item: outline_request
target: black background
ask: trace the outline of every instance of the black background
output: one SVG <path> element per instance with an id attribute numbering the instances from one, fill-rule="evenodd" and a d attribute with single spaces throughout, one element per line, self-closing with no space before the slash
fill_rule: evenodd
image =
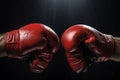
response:
<path id="1" fill-rule="evenodd" d="M 53 29 L 58 35 L 61 38 L 63 32 L 69 27 L 76 24 L 86 24 L 91 26 L 106 34 L 111 34 L 114 36 L 120 36 L 119 21 L 119 13 L 120 9 L 118 5 L 118 0 L 1 0 L 0 3 L 0 33 L 5 33 L 5 32 L 20 28 L 20 27 L 30 23 L 42 23 L 47 25 Z M 19 60 L 8 58 L 1 58 L 0 61 L 0 80 L 4 80 L 8 79 L 13 80 L 106 80 L 104 79 L 111 80 L 120 80 L 120 63 L 111 61 L 105 62 L 95 63 L 89 67 L 87 72 L 78 74 L 74 73 L 70 68 L 66 60 L 65 54 L 64 53 L 64 49 L 60 45 L 60 50 L 55 54 L 53 59 L 48 68 L 41 74 L 37 74 L 30 71 L 27 64 L 24 60 Z"/>

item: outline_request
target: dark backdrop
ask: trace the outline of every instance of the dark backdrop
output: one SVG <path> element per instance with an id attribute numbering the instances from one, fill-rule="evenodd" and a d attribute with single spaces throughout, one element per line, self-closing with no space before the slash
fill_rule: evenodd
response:
<path id="1" fill-rule="evenodd" d="M 86 24 L 91 26 L 106 34 L 111 34 L 114 36 L 118 36 L 120 35 L 119 22 L 119 14 L 120 8 L 119 8 L 117 0 L 1 0 L 0 3 L 0 33 L 4 33 L 12 30 L 17 29 L 22 26 L 31 23 L 36 22 L 45 24 L 49 26 L 54 30 L 55 30 L 57 34 L 61 37 L 62 33 L 69 27 L 75 24 Z M 98 63 L 95 63 L 89 67 L 87 72 L 78 74 L 75 74 L 70 68 L 66 60 L 66 58 L 62 46 L 60 46 L 60 49 L 58 53 L 54 55 L 54 57 L 48 68 L 42 74 L 38 74 L 34 73 L 29 70 L 28 66 L 24 60 L 19 60 L 8 58 L 1 58 L 0 61 L 0 80 L 4 80 L 8 79 L 13 80 L 64 80 L 106 80 L 104 79 L 111 80 L 120 80 L 120 63 L 111 61 Z"/>

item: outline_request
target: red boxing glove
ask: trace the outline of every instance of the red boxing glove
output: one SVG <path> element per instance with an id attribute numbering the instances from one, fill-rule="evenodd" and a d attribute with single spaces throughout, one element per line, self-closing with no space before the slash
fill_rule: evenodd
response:
<path id="1" fill-rule="evenodd" d="M 7 53 L 8 57 L 16 58 L 20 58 L 25 55 L 33 55 L 34 59 L 31 59 L 34 61 L 30 62 L 31 68 L 32 70 L 36 72 L 40 72 L 44 71 L 45 67 L 46 69 L 48 65 L 52 58 L 54 53 L 56 53 L 59 47 L 59 39 L 57 35 L 52 29 L 47 26 L 43 24 L 35 23 L 31 23 L 33 24 L 29 24 L 24 26 L 17 30 L 14 30 L 6 33 L 5 36 L 5 46 Z"/>
<path id="2" fill-rule="evenodd" d="M 85 69 L 86 68 L 88 63 L 87 63 L 85 54 L 84 47 L 88 48 L 91 51 L 97 55 L 98 55 L 103 58 L 99 58 L 98 56 L 98 60 L 100 61 L 104 61 L 108 59 L 114 52 L 114 41 L 111 35 L 108 35 L 104 34 L 89 26 L 81 24 L 77 24 L 79 25 L 75 25 L 69 28 L 63 33 L 62 37 L 61 41 L 62 39 L 62 44 L 65 50 L 67 59 L 70 66 L 74 71 L 78 73 Z"/>

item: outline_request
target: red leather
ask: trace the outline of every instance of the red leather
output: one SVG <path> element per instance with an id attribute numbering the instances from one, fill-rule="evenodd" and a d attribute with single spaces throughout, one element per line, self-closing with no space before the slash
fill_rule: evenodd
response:
<path id="1" fill-rule="evenodd" d="M 59 39 L 56 33 L 49 27 L 43 24 L 37 23 L 32 23 L 27 25 L 26 25 L 17 30 L 14 30 L 6 33 L 5 36 L 5 45 L 8 56 L 9 57 L 16 58 L 20 58 L 24 55 L 30 55 L 32 52 L 35 53 L 36 57 L 34 62 L 34 60 L 30 63 L 32 68 L 33 70 L 34 68 L 34 71 L 38 72 L 42 72 L 48 65 L 48 64 L 51 60 L 53 56 L 53 54 L 57 52 L 59 47 Z M 44 68 L 40 68 L 41 65 Z M 44 66 L 43 64 L 44 62 Z M 35 65 L 37 66 L 34 66 Z"/>
<path id="2" fill-rule="evenodd" d="M 86 66 L 87 68 L 87 63 L 85 59 L 86 56 L 84 56 L 85 52 L 84 54 L 83 46 L 84 46 L 89 49 L 94 53 L 101 56 L 101 57 L 98 58 L 98 62 L 99 61 L 109 60 L 106 58 L 109 58 L 114 52 L 114 41 L 111 35 L 104 34 L 93 28 L 87 25 L 79 24 L 77 25 L 75 25 L 68 28 L 63 34 L 61 39 L 63 47 L 64 47 L 66 54 L 67 59 L 70 66 L 74 71 L 78 73 L 79 72 L 81 72 Z"/>

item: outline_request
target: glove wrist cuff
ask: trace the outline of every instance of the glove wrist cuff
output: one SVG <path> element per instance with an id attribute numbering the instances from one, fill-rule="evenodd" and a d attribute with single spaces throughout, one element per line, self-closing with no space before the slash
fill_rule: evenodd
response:
<path id="1" fill-rule="evenodd" d="M 20 51 L 20 45 L 19 41 L 20 41 L 19 31 L 17 30 L 13 30 L 15 31 L 7 32 L 5 35 L 5 46 L 7 53 L 8 57 L 11 53 L 13 55 L 19 53 Z"/>

